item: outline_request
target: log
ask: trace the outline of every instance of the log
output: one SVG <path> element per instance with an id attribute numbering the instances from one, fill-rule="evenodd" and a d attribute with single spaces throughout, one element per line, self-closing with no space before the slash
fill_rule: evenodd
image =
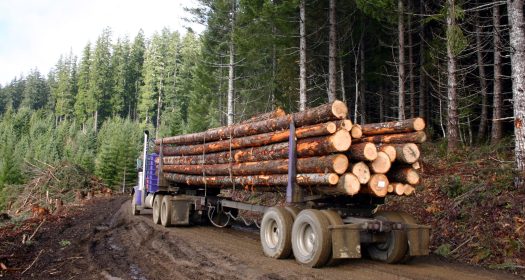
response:
<path id="1" fill-rule="evenodd" d="M 421 165 L 419 161 L 416 162 L 412 164 L 412 169 L 413 167 L 416 171 L 417 170 L 421 169 Z"/>
<path id="2" fill-rule="evenodd" d="M 359 163 L 354 163 L 349 166 L 348 171 L 353 174 L 357 177 L 360 184 L 367 184 L 370 179 L 370 171 L 368 166 L 363 162 L 357 162 Z"/>
<path id="3" fill-rule="evenodd" d="M 360 125 L 356 124 L 352 126 L 351 133 L 352 138 L 357 139 L 361 138 L 363 134 L 362 135 L 362 130 Z"/>
<path id="4" fill-rule="evenodd" d="M 397 152 L 395 147 L 391 145 L 382 145 L 378 147 L 379 151 L 381 151 L 387 154 L 391 162 L 393 162 L 396 160 Z"/>
<path id="5" fill-rule="evenodd" d="M 378 152 L 377 154 L 377 158 L 373 161 L 368 163 L 368 165 L 372 173 L 384 174 L 388 172 L 389 171 L 391 167 L 391 163 L 390 158 L 385 152 Z"/>
<path id="6" fill-rule="evenodd" d="M 352 196 L 358 193 L 361 187 L 361 185 L 355 175 L 350 173 L 346 173 L 340 176 L 339 181 L 335 187 L 331 186 L 324 187 L 320 187 L 316 188 L 316 191 L 323 194 L 340 195 L 348 195 Z"/>
<path id="7" fill-rule="evenodd" d="M 241 122 L 240 123 L 240 124 L 253 123 L 253 122 L 266 121 L 270 119 L 272 119 L 285 116 L 287 114 L 286 113 L 282 108 L 278 108 L 273 111 L 256 115 L 248 119 Z"/>
<path id="8" fill-rule="evenodd" d="M 415 187 L 409 184 L 405 184 L 405 188 L 404 195 L 409 196 L 415 193 Z"/>
<path id="9" fill-rule="evenodd" d="M 163 155 L 198 155 L 203 154 L 237 149 L 251 147 L 258 147 L 289 140 L 289 130 L 283 130 L 262 134 L 260 134 L 237 138 L 212 142 L 204 144 L 175 146 L 163 146 Z M 332 121 L 327 123 L 323 123 L 301 127 L 296 130 L 296 137 L 299 139 L 327 135 L 336 132 L 336 125 Z M 156 146 L 155 151 L 160 153 L 160 146 Z"/>
<path id="10" fill-rule="evenodd" d="M 406 185 L 402 183 L 396 182 L 391 183 L 391 184 L 393 187 L 393 192 L 398 195 L 404 195 L 405 189 L 406 189 Z"/>
<path id="11" fill-rule="evenodd" d="M 385 197 L 388 192 L 389 179 L 383 174 L 373 174 L 370 179 L 367 185 L 367 189 L 366 192 L 375 196 L 380 197 Z"/>
<path id="12" fill-rule="evenodd" d="M 196 175 L 231 175 L 235 176 L 254 175 L 261 175 L 284 174 L 288 174 L 288 159 L 273 160 L 256 162 L 234 163 L 215 164 L 207 165 L 163 165 L 163 172 Z M 343 174 L 347 169 L 349 164 L 346 156 L 342 154 L 335 154 L 327 156 L 303 158 L 299 158 L 296 163 L 297 173 L 332 173 Z"/>
<path id="13" fill-rule="evenodd" d="M 255 147 L 237 150 L 215 153 L 201 155 L 179 156 L 166 156 L 162 159 L 164 164 L 184 165 L 201 164 L 217 164 L 230 162 L 230 155 L 232 162 L 247 162 L 262 161 L 280 159 L 284 159 L 288 157 L 288 142 L 274 144 L 260 147 Z M 312 138 L 300 139 L 297 142 L 297 157 L 309 157 L 327 155 L 333 153 L 344 152 L 350 147 L 351 141 L 349 133 L 344 130 L 340 130 L 332 135 Z M 164 156 L 166 154 L 164 149 Z"/>
<path id="14" fill-rule="evenodd" d="M 168 180 L 177 183 L 185 184 L 191 186 L 199 186 L 216 187 L 220 188 L 238 186 L 286 186 L 288 182 L 288 174 L 278 175 L 267 175 L 245 176 L 201 176 L 172 173 L 164 173 L 164 177 Z M 339 176 L 333 173 L 319 174 L 311 173 L 313 174 L 297 174 L 296 179 L 296 183 L 301 186 L 330 185 L 336 185 L 339 180 Z"/>
<path id="15" fill-rule="evenodd" d="M 395 148 L 396 152 L 396 160 L 403 163 L 411 164 L 416 163 L 420 156 L 420 151 L 417 145 L 413 143 L 408 143 L 406 144 L 394 144 L 393 147 Z"/>
<path id="16" fill-rule="evenodd" d="M 335 121 L 336 124 L 339 129 L 344 129 L 350 132 L 353 126 L 353 125 L 352 121 L 348 119 L 343 119 L 345 120 L 341 120 Z"/>
<path id="17" fill-rule="evenodd" d="M 377 150 L 375 145 L 371 143 L 362 143 L 358 144 L 352 145 L 347 153 L 348 157 L 352 159 L 352 160 L 363 161 L 372 161 L 376 159 L 377 157 Z"/>
<path id="18" fill-rule="evenodd" d="M 218 141 L 224 139 L 244 137 L 253 135 L 262 134 L 289 128 L 290 123 L 293 119 L 296 127 L 300 127 L 335 120 L 345 119 L 348 112 L 347 106 L 343 102 L 336 100 L 336 101 L 303 111 L 288 115 L 267 120 L 250 123 L 238 124 L 211 129 L 203 132 L 166 137 L 155 141 L 158 146 L 161 142 L 165 144 L 177 144 L 181 145 L 194 144 L 201 144 L 207 142 Z"/>
<path id="19" fill-rule="evenodd" d="M 392 183 L 391 182 L 388 186 L 388 193 L 390 193 L 394 192 L 394 187 Z"/>
<path id="20" fill-rule="evenodd" d="M 420 181 L 420 177 L 416 170 L 411 167 L 397 167 L 388 172 L 388 177 L 397 182 L 399 182 L 414 185 L 418 184 Z"/>
<path id="21" fill-rule="evenodd" d="M 396 121 L 379 123 L 364 124 L 361 128 L 363 135 L 367 136 L 376 135 L 390 134 L 399 133 L 404 133 L 418 131 L 422 131 L 425 127 L 425 121 L 421 118 L 414 118 L 400 121 Z"/>
<path id="22" fill-rule="evenodd" d="M 394 134 L 388 134 L 372 136 L 364 137 L 354 140 L 354 143 L 358 143 L 369 142 L 377 144 L 397 144 L 412 143 L 416 143 L 420 144 L 426 141 L 426 134 L 422 130 L 417 132 L 408 133 Z"/>

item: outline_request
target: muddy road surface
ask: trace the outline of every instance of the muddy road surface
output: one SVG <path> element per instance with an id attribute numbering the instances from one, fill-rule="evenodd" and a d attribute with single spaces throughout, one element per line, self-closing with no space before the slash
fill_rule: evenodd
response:
<path id="1" fill-rule="evenodd" d="M 59 224 L 43 226 L 30 253 L 18 251 L 11 254 L 12 258 L 23 253 L 27 256 L 24 263 L 19 263 L 20 270 L 1 275 L 0 279 L 196 279 L 375 279 L 525 279 L 505 272 L 485 270 L 481 268 L 452 263 L 433 256 L 416 259 L 407 265 L 389 265 L 365 259 L 344 261 L 336 266 L 314 269 L 298 265 L 293 259 L 283 260 L 275 260 L 263 256 L 257 230 L 222 229 L 209 226 L 200 226 L 168 228 L 153 224 L 151 214 L 145 213 L 139 216 L 131 216 L 129 197 L 114 197 L 102 199 L 85 206 L 75 217 L 67 218 Z M 21 274 L 31 263 L 31 267 Z"/>

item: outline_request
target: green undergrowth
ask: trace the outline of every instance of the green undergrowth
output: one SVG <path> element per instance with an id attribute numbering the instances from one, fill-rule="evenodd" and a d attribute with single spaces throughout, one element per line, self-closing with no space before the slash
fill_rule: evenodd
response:
<path id="1" fill-rule="evenodd" d="M 513 142 L 507 139 L 496 145 L 483 145 L 475 147 L 464 147 L 453 153 L 446 153 L 446 142 L 426 143 L 422 146 L 422 184 L 416 188 L 416 194 L 410 197 L 388 197 L 386 208 L 405 211 L 412 214 L 422 223 L 432 225 L 431 244 L 434 253 L 465 262 L 498 269 L 508 269 L 522 272 L 525 265 L 525 190 L 514 186 L 515 172 L 513 168 Z"/>

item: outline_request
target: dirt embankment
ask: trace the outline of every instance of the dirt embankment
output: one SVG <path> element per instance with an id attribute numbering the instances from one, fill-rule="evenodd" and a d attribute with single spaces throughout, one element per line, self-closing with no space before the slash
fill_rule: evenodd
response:
<path id="1" fill-rule="evenodd" d="M 483 270 L 477 267 L 468 266 L 447 262 L 434 256 L 417 259 L 408 265 L 388 265 L 367 260 L 347 260 L 336 266 L 319 269 L 313 269 L 300 266 L 293 260 L 275 260 L 264 257 L 260 249 L 257 230 L 221 229 L 205 226 L 199 226 L 175 228 L 165 228 L 153 224 L 149 213 L 134 218 L 130 215 L 129 198 L 120 195 L 110 198 L 98 198 L 79 208 L 68 216 L 46 220 L 35 235 L 29 245 L 21 245 L 21 234 L 31 235 L 40 222 L 36 221 L 19 226 L 17 236 L 12 236 L 13 229 L 0 231 L 0 262 L 5 264 L 8 270 L 0 270 L 0 278 L 10 279 L 226 279 L 414 279 L 519 279 L 518 277 L 504 272 Z"/>

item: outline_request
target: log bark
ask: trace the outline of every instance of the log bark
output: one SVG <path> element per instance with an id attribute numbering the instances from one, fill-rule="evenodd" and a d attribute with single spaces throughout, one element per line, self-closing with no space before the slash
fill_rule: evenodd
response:
<path id="1" fill-rule="evenodd" d="M 352 138 L 356 139 L 361 138 L 363 134 L 362 131 L 361 125 L 357 124 L 354 124 L 350 132 L 351 132 L 351 134 Z"/>
<path id="2" fill-rule="evenodd" d="M 288 174 L 288 159 L 275 160 L 255 162 L 215 164 L 205 165 L 163 165 L 163 172 L 196 175 L 231 175 L 235 176 L 254 175 L 261 175 L 284 174 Z M 298 173 L 332 173 L 343 174 L 347 169 L 349 164 L 346 156 L 342 154 L 333 155 L 318 157 L 298 158 L 296 167 Z"/>
<path id="3" fill-rule="evenodd" d="M 256 115 L 248 119 L 241 122 L 240 124 L 252 123 L 256 122 L 265 121 L 276 118 L 286 116 L 286 112 L 281 108 L 278 108 L 273 111 Z"/>
<path id="4" fill-rule="evenodd" d="M 316 191 L 323 194 L 336 195 L 348 195 L 352 196 L 358 193 L 361 187 L 361 185 L 355 175 L 348 173 L 346 173 L 340 176 L 339 181 L 336 186 L 325 186 L 327 187 L 322 186 L 316 187 L 315 190 Z"/>
<path id="5" fill-rule="evenodd" d="M 391 162 L 393 162 L 396 160 L 397 152 L 395 147 L 391 145 L 382 145 L 378 147 L 378 150 L 387 154 Z"/>
<path id="6" fill-rule="evenodd" d="M 200 155 L 180 156 L 170 156 L 162 158 L 164 164 L 184 165 L 203 164 L 216 164 L 232 162 L 248 162 L 272 160 L 288 158 L 288 142 L 284 142 L 265 146 L 234 150 L 230 153 L 229 151 L 223 152 Z M 333 135 L 310 138 L 302 139 L 298 139 L 296 148 L 298 157 L 304 157 L 321 156 L 345 151 L 350 147 L 351 141 L 349 133 L 343 130 L 339 130 Z"/>
<path id="7" fill-rule="evenodd" d="M 289 140 L 289 130 L 284 130 L 261 134 L 224 140 L 204 144 L 175 146 L 163 146 L 163 155 L 196 155 L 237 149 L 251 147 L 258 147 Z M 296 136 L 298 139 L 333 134 L 336 130 L 336 125 L 332 121 L 327 123 L 323 123 L 301 127 L 296 130 Z M 160 153 L 160 147 L 156 146 L 155 151 Z"/>
<path id="8" fill-rule="evenodd" d="M 365 184 L 369 181 L 371 176 L 369 167 L 363 162 L 359 162 L 357 163 L 351 164 L 348 169 L 349 173 L 353 174 L 357 177 L 360 184 Z"/>
<path id="9" fill-rule="evenodd" d="M 368 164 L 369 168 L 372 173 L 383 174 L 387 173 L 390 170 L 391 166 L 391 162 L 389 157 L 386 153 L 379 151 L 376 159 Z"/>
<path id="10" fill-rule="evenodd" d="M 411 164 L 416 163 L 420 156 L 420 151 L 417 145 L 413 143 L 408 143 L 406 144 L 394 144 L 393 147 L 395 147 L 396 153 L 396 160 L 403 163 Z"/>
<path id="11" fill-rule="evenodd" d="M 391 134 L 377 135 L 373 136 L 363 137 L 359 139 L 354 139 L 354 144 L 368 142 L 379 144 L 394 144 L 413 143 L 417 143 L 419 144 L 425 142 L 427 138 L 425 132 L 421 131 L 409 133 Z"/>
<path id="12" fill-rule="evenodd" d="M 378 197 L 385 197 L 388 192 L 389 179 L 383 174 L 373 174 L 370 179 L 367 185 L 367 188 L 365 192 Z"/>
<path id="13" fill-rule="evenodd" d="M 161 141 L 165 144 L 199 144 L 207 142 L 217 141 L 223 139 L 235 138 L 248 136 L 272 132 L 289 128 L 289 125 L 292 120 L 295 122 L 296 127 L 300 127 L 335 120 L 345 119 L 348 112 L 347 106 L 343 102 L 336 100 L 336 101 L 303 111 L 281 117 L 268 120 L 251 123 L 241 124 L 236 124 L 212 129 L 202 132 L 181 135 L 163 138 L 155 141 L 157 145 L 161 143 Z"/>
<path id="14" fill-rule="evenodd" d="M 352 144 L 347 154 L 350 159 L 358 161 L 372 161 L 376 159 L 377 157 L 377 150 L 375 145 L 371 143 L 362 143 L 353 145 Z"/>
<path id="15" fill-rule="evenodd" d="M 388 177 L 397 182 L 414 185 L 418 184 L 420 181 L 420 177 L 416 170 L 411 167 L 397 167 L 393 169 L 388 173 Z"/>
<path id="16" fill-rule="evenodd" d="M 185 184 L 191 186 L 200 186 L 217 187 L 221 188 L 237 186 L 286 186 L 288 182 L 288 174 L 278 175 L 267 175 L 245 176 L 201 176 L 172 173 L 165 173 L 164 175 L 167 180 L 177 183 Z M 298 174 L 296 178 L 297 184 L 301 186 L 332 185 L 336 185 L 339 180 L 339 176 L 333 173 L 321 174 L 317 174 Z"/>
<path id="17" fill-rule="evenodd" d="M 422 131 L 425 127 L 425 121 L 421 118 L 412 118 L 414 119 L 409 119 L 401 121 L 384 122 L 380 123 L 365 124 L 361 126 L 362 134 L 365 136 L 378 135 L 400 133 L 404 133 L 418 131 Z"/>

